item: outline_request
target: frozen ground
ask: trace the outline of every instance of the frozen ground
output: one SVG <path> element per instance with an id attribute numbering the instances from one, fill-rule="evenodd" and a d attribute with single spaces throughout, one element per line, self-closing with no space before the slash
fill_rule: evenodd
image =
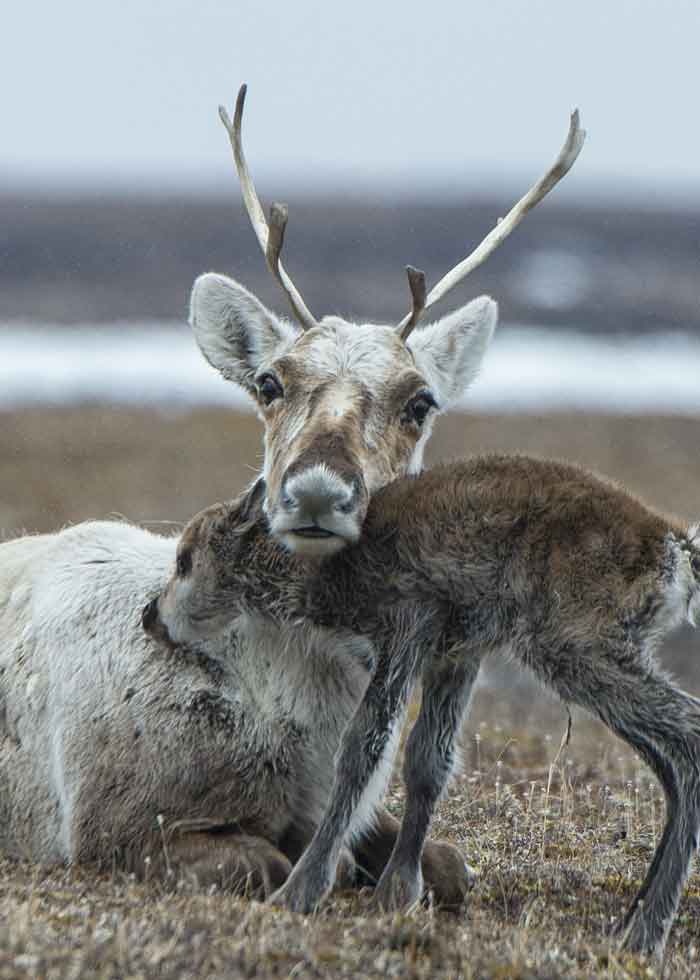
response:
<path id="1" fill-rule="evenodd" d="M 484 370 L 464 405 L 475 411 L 503 412 L 573 410 L 620 413 L 665 413 L 691 415 L 700 414 L 700 339 L 674 332 L 605 338 L 526 327 L 502 326 L 486 359 Z M 187 327 L 167 322 L 150 322 L 139 325 L 115 324 L 109 328 L 73 327 L 55 330 L 46 325 L 0 325 L 0 408 L 14 408 L 25 404 L 70 403 L 91 401 L 162 406 L 226 405 L 247 408 L 250 403 L 240 391 L 224 381 L 201 359 Z"/>

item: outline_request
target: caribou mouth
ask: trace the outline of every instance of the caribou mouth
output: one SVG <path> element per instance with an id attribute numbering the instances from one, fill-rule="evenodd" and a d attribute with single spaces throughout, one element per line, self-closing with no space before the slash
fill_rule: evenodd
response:
<path id="1" fill-rule="evenodd" d="M 335 512 L 324 516 L 323 524 L 311 522 L 290 526 L 295 519 L 290 514 L 275 514 L 270 521 L 270 530 L 273 536 L 291 552 L 302 556 L 323 558 L 338 552 L 348 545 L 354 543 L 359 537 L 361 526 L 353 517 Z M 296 521 L 304 521 L 305 516 L 295 515 Z"/>
<path id="2" fill-rule="evenodd" d="M 287 532 L 304 538 L 321 539 L 329 538 L 337 536 L 333 532 L 319 526 L 309 526 L 291 529 Z"/>

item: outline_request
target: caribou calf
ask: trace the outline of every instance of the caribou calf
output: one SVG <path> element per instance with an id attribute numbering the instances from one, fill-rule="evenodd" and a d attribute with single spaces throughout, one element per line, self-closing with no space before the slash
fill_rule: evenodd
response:
<path id="1" fill-rule="evenodd" d="M 144 611 L 145 627 L 169 642 L 214 650 L 229 626 L 233 609 L 263 608 L 273 618 L 299 618 L 366 636 L 374 645 L 378 662 L 362 702 L 342 739 L 332 800 L 307 852 L 273 899 L 301 912 L 313 911 L 331 885 L 343 843 L 362 830 L 385 785 L 406 703 L 417 678 L 422 680 L 422 708 L 407 745 L 404 772 L 408 799 L 400 835 L 376 891 L 381 905 L 390 908 L 414 902 L 421 890 L 420 856 L 433 809 L 455 765 L 455 742 L 483 654 L 507 650 L 564 700 L 589 710 L 636 750 L 659 778 L 667 798 L 667 824 L 644 882 L 621 926 L 622 942 L 633 951 L 662 950 L 697 843 L 700 824 L 700 702 L 677 688 L 654 663 L 653 652 L 662 636 L 684 620 L 700 626 L 700 529 L 656 514 L 625 491 L 573 465 L 518 456 L 486 456 L 399 480 L 373 495 L 361 541 L 314 568 L 278 548 L 268 538 L 256 493 L 233 505 L 218 505 L 194 519 L 180 542 L 178 565 L 163 594 Z"/>

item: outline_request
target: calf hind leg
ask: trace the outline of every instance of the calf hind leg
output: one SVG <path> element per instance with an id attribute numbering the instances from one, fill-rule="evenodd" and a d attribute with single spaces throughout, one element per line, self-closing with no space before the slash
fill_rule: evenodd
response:
<path id="1" fill-rule="evenodd" d="M 376 900 L 386 911 L 410 905 L 420 897 L 423 889 L 421 866 L 424 842 L 436 803 L 444 790 L 454 769 L 456 758 L 455 741 L 468 707 L 472 689 L 479 669 L 478 658 L 457 661 L 446 658 L 436 658 L 429 661 L 424 672 L 420 713 L 407 742 L 404 766 L 406 800 L 404 817 L 392 855 L 382 875 L 375 894 Z M 459 905 L 474 882 L 474 872 L 463 864 L 459 893 L 452 895 L 450 904 Z"/>
<path id="2" fill-rule="evenodd" d="M 634 749 L 652 769 L 662 785 L 666 799 L 666 824 L 646 876 L 619 929 L 621 944 L 630 951 L 660 954 L 663 950 L 698 843 L 700 824 L 700 702 L 680 690 L 652 667 L 623 655 L 612 662 L 577 657 L 575 674 L 553 684 L 564 699 L 578 704 L 595 714 Z"/>

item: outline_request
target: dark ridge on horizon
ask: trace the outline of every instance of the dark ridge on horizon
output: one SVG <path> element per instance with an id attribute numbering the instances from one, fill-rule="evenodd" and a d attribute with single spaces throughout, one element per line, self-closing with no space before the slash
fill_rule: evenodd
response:
<path id="1" fill-rule="evenodd" d="M 124 194 L 95 188 L 87 194 L 45 193 L 0 194 L 0 322 L 16 319 L 64 323 L 98 323 L 141 318 L 186 319 L 188 294 L 195 276 L 212 269 L 234 275 L 275 310 L 286 313 L 285 301 L 267 271 L 236 191 L 220 197 L 188 196 L 166 188 L 160 195 Z M 581 200 L 572 204 L 547 201 L 529 216 L 506 243 L 434 312 L 461 304 L 482 291 L 492 294 L 500 303 L 502 320 L 610 332 L 673 329 L 700 333 L 697 275 L 700 252 L 700 206 L 659 206 L 651 199 L 644 203 Z M 319 315 L 336 312 L 354 319 L 396 321 L 407 311 L 410 300 L 403 267 L 409 263 L 424 269 L 430 285 L 473 248 L 513 203 L 512 195 L 430 199 L 400 192 L 370 199 L 329 194 L 317 197 L 292 195 L 284 259 L 310 307 Z"/>

